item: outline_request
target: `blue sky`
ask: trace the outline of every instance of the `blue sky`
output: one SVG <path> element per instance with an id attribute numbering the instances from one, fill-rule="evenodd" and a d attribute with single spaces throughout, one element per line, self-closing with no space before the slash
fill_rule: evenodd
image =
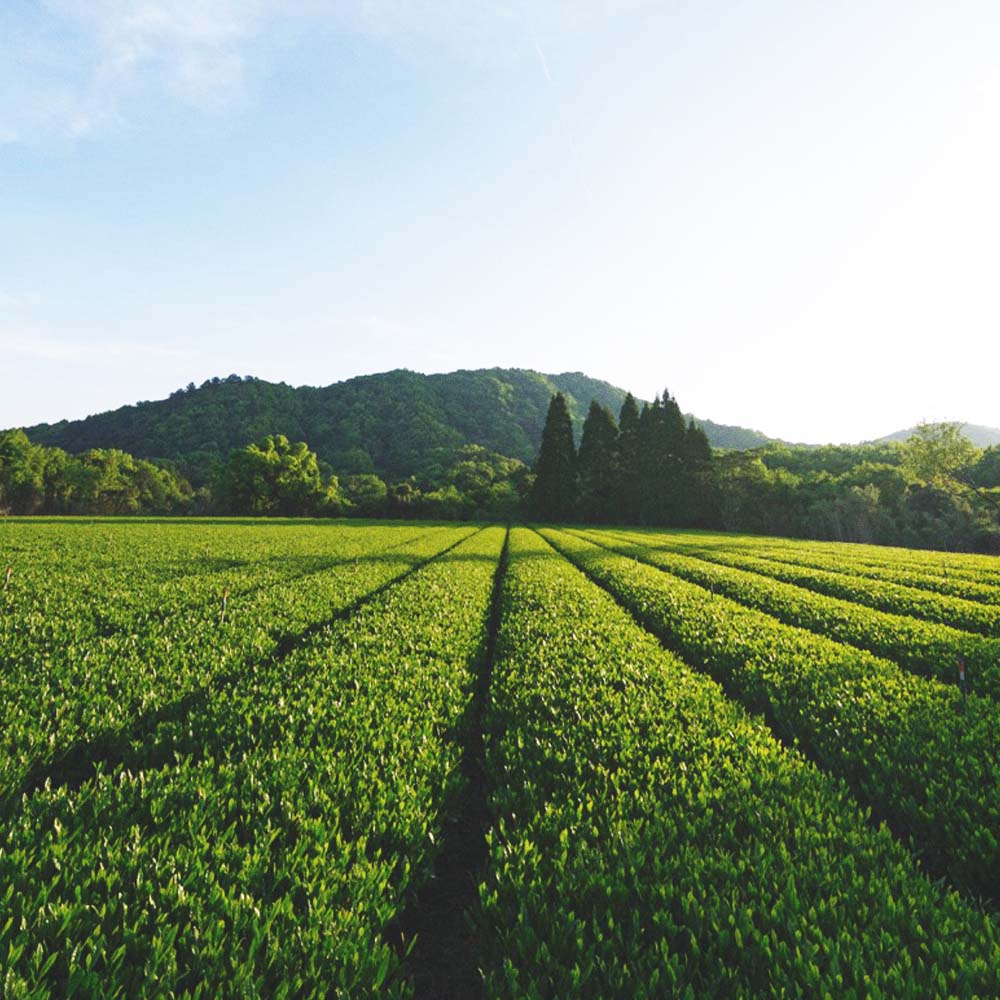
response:
<path id="1" fill-rule="evenodd" d="M 698 415 L 805 441 L 864 440 L 923 419 L 957 419 L 1000 426 L 1000 183 L 1000 7 L 994 1 L 844 3 L 401 0 L 4 0 L 0 19 L 0 426 L 78 417 L 233 372 L 297 384 L 320 384 L 400 366 L 428 372 L 497 365 L 586 372 L 650 397 L 665 386 Z"/>

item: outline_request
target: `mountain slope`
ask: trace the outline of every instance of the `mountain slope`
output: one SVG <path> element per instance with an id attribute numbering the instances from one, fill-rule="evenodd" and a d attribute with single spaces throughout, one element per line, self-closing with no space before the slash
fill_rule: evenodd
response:
<path id="1" fill-rule="evenodd" d="M 295 387 L 233 376 L 175 392 L 168 399 L 135 404 L 79 420 L 25 428 L 31 440 L 77 452 L 97 447 L 122 449 L 140 457 L 172 460 L 197 481 L 203 479 L 211 465 L 233 449 L 269 434 L 283 434 L 294 440 L 304 440 L 339 474 L 373 471 L 391 480 L 429 473 L 469 443 L 532 463 L 535 458 L 550 397 L 557 391 L 565 392 L 577 434 L 592 398 L 609 407 L 616 415 L 626 394 L 622 389 L 579 373 L 548 375 L 529 370 L 500 368 L 429 375 L 400 370 L 354 378 L 324 387 Z M 769 440 L 756 432 L 705 423 L 710 440 L 722 447 L 751 447 Z"/>
<path id="2" fill-rule="evenodd" d="M 976 447 L 983 448 L 1000 445 L 1000 429 L 981 425 L 967 424 L 962 424 L 961 429 L 963 435 Z M 890 434 L 878 439 L 873 443 L 882 443 L 892 441 L 906 441 L 915 431 L 916 427 L 910 427 Z"/>

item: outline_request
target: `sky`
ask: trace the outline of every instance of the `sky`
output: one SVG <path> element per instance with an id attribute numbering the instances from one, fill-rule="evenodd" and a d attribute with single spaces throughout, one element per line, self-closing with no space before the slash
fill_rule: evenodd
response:
<path id="1" fill-rule="evenodd" d="M 585 372 L 648 398 L 667 388 L 686 412 L 811 443 L 866 440 L 929 419 L 1000 425 L 1000 5 L 994 0 L 846 0 L 727 0 L 4 0 L 0 5 L 0 428 L 77 418 L 232 373 L 313 386 L 398 367 L 427 372 L 498 366 Z"/>

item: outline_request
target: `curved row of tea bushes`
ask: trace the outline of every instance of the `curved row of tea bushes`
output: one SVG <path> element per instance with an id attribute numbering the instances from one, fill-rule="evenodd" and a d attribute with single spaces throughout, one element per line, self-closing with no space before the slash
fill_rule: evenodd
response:
<path id="1" fill-rule="evenodd" d="M 996 637 L 1000 634 L 1000 605 L 991 605 L 907 586 L 892 582 L 773 560 L 719 549 L 697 550 L 685 547 L 682 553 L 712 562 L 756 573 L 820 593 L 894 614 L 924 619 L 959 629 Z M 639 541 L 635 535 L 620 533 L 631 541 Z M 662 548 L 672 549 L 669 543 Z"/>
<path id="2" fill-rule="evenodd" d="M 707 538 L 717 540 L 727 548 L 734 542 L 747 548 L 760 548 L 791 547 L 841 557 L 857 563 L 869 562 L 879 564 L 885 562 L 912 567 L 915 571 L 925 571 L 933 573 L 981 575 L 991 579 L 1000 579 L 1000 570 L 993 555 L 912 548 L 865 543 L 795 539 L 758 535 L 733 535 L 729 533 L 697 532 Z"/>
<path id="3" fill-rule="evenodd" d="M 908 673 L 891 662 L 792 626 L 686 581 L 568 533 L 545 529 L 544 536 L 627 607 L 640 621 L 691 664 L 705 669 L 752 712 L 763 712 L 780 739 L 797 745 L 822 768 L 847 780 L 859 798 L 905 840 L 912 836 L 916 852 L 926 859 L 929 869 L 971 894 L 1000 898 L 1000 710 L 992 699 L 971 695 L 965 707 L 958 689 Z"/>
<path id="4" fill-rule="evenodd" d="M 892 614 L 821 594 L 753 572 L 651 546 L 637 536 L 603 532 L 580 533 L 590 539 L 756 609 L 793 626 L 797 626 L 891 659 L 910 671 L 953 684 L 959 682 L 958 660 L 965 661 L 969 688 L 986 695 L 1000 695 L 1000 640 L 897 614 Z"/>
<path id="5" fill-rule="evenodd" d="M 192 744 L 173 766 L 104 773 L 75 790 L 42 790 L 26 799 L 0 839 L 0 956 L 5 956 L 6 995 L 19 997 L 118 996 L 396 997 L 411 993 L 400 954 L 387 942 L 389 925 L 432 869 L 443 818 L 460 785 L 460 729 L 484 655 L 493 585 L 505 531 L 493 527 L 473 536 L 309 638 L 302 648 L 248 678 L 247 684 L 215 697 L 188 720 L 183 737 Z"/>
<path id="6" fill-rule="evenodd" d="M 75 769 L 88 753 L 112 758 L 126 736 L 140 734 L 172 711 L 183 717 L 185 701 L 215 683 L 237 677 L 288 647 L 295 639 L 379 587 L 409 571 L 476 530 L 465 527 L 424 531 L 409 543 L 379 552 L 390 538 L 373 529 L 365 552 L 334 569 L 263 589 L 244 600 L 230 598 L 223 623 L 218 596 L 195 614 L 180 596 L 173 612 L 146 621 L 144 629 L 67 644 L 57 659 L 27 657 L 14 668 L 0 672 L 0 692 L 5 716 L 0 745 L 0 804 L 27 784 L 41 783 L 51 775 L 58 783 L 62 769 Z"/>
<path id="7" fill-rule="evenodd" d="M 996 601 L 996 591 L 1000 586 L 1000 572 L 994 556 L 980 555 L 847 543 L 771 539 L 761 536 L 741 536 L 738 544 L 747 551 L 769 557 L 786 552 L 805 558 L 831 562 L 852 572 L 888 571 L 912 577 L 912 586 L 954 583 L 959 586 L 970 584 L 974 592 L 980 585 L 991 592 L 991 603 Z"/>
<path id="8" fill-rule="evenodd" d="M 848 545 L 847 557 L 860 565 L 879 565 L 888 560 L 891 564 L 912 572 L 961 580 L 977 581 L 996 587 L 1000 586 L 1000 572 L 995 555 L 967 554 L 895 547 L 886 549 L 880 546 L 868 545 L 862 546 Z M 826 553 L 836 556 L 841 546 L 837 543 L 826 543 Z"/>
<path id="9" fill-rule="evenodd" d="M 817 569 L 855 578 L 864 578 L 992 606 L 1000 605 L 1000 582 L 986 583 L 983 571 L 968 571 L 970 576 L 942 575 L 942 568 L 929 567 L 926 571 L 908 569 L 905 564 L 888 558 L 878 563 L 868 560 L 860 562 L 834 554 L 822 555 L 811 550 L 790 546 L 786 548 L 763 548 L 753 554 L 770 562 Z"/>
<path id="10" fill-rule="evenodd" d="M 763 724 L 726 699 L 718 685 L 669 654 L 609 597 L 531 532 L 516 529 L 512 535 L 488 717 L 487 771 L 497 823 L 490 837 L 490 866 L 480 889 L 479 931 L 488 997 L 870 997 L 995 995 L 1000 988 L 1000 935 L 995 924 L 957 896 L 931 884 L 885 828 L 873 829 L 841 784 L 777 742 Z"/>
<path id="11" fill-rule="evenodd" d="M 108 524 L 82 533 L 80 525 L 18 525 L 19 530 L 47 531 L 48 548 L 36 546 L 33 561 L 13 561 L 9 586 L 0 592 L 0 670 L 22 662 L 28 657 L 58 659 L 69 645 L 108 637 L 117 631 L 140 632 L 150 623 L 178 613 L 209 614 L 218 610 L 222 592 L 227 589 L 234 603 L 259 590 L 330 568 L 374 551 L 407 542 L 429 529 L 410 526 L 360 531 L 340 525 L 303 527 L 297 532 L 268 524 L 252 527 L 222 523 L 192 527 L 175 524 Z M 104 536 L 114 540 L 110 552 L 122 561 L 108 563 L 108 554 L 100 555 Z M 74 540 L 73 558 L 62 559 L 68 540 Z M 122 536 L 130 541 L 126 555 L 121 548 Z M 6 555 L 0 549 L 0 564 Z"/>
<path id="12" fill-rule="evenodd" d="M 712 550 L 748 555 L 854 575 L 865 576 L 990 604 L 1000 603 L 1000 569 L 994 556 L 975 555 L 908 549 L 895 547 L 698 531 L 645 528 L 638 531 L 651 540 L 687 550 Z"/>

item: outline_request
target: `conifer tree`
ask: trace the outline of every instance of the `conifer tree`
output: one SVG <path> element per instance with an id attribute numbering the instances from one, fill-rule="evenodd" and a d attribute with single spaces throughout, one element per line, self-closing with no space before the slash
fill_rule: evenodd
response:
<path id="1" fill-rule="evenodd" d="M 643 411 L 640 420 L 640 521 L 647 524 L 674 525 L 683 522 L 685 489 L 683 453 L 685 448 L 686 428 L 680 407 L 667 390 L 662 397 L 657 396 L 652 405 Z"/>
<path id="2" fill-rule="evenodd" d="M 666 454 L 679 459 L 683 453 L 686 433 L 686 427 L 683 415 L 678 404 L 668 391 L 664 390 L 662 401 L 662 413 L 664 426 L 663 439 Z"/>
<path id="3" fill-rule="evenodd" d="M 708 438 L 703 429 L 697 426 L 692 418 L 688 423 L 685 434 L 684 443 L 684 458 L 690 462 L 707 461 L 711 459 L 712 451 Z"/>
<path id="4" fill-rule="evenodd" d="M 685 487 L 683 500 L 682 523 L 686 526 L 707 526 L 711 521 L 711 513 L 713 502 L 709 464 L 712 456 L 712 451 L 706 433 L 690 419 L 685 433 L 683 458 Z"/>
<path id="5" fill-rule="evenodd" d="M 665 389 L 662 400 L 662 417 L 663 425 L 660 437 L 661 445 L 658 468 L 658 489 L 660 496 L 660 511 L 661 523 L 672 526 L 679 526 L 685 522 L 685 498 L 688 487 L 684 457 L 686 446 L 686 424 L 678 403 Z"/>
<path id="6" fill-rule="evenodd" d="M 576 458 L 571 419 L 565 398 L 561 393 L 557 393 L 550 402 L 542 436 L 542 441 L 536 468 L 536 479 L 532 490 L 531 505 L 535 516 L 543 520 L 558 521 L 570 519 L 574 511 L 576 499 Z"/>
<path id="7" fill-rule="evenodd" d="M 657 470 L 657 440 L 659 435 L 661 404 L 657 395 L 652 404 L 644 404 L 640 415 L 639 428 L 639 521 L 643 524 L 658 524 Z"/>
<path id="8" fill-rule="evenodd" d="M 579 489 L 579 514 L 584 521 L 602 523 L 613 519 L 617 470 L 616 465 L 616 449 L 618 430 L 611 412 L 593 400 L 584 424 L 577 464 Z"/>
<path id="9" fill-rule="evenodd" d="M 641 463 L 640 440 L 640 411 L 634 398 L 630 392 L 624 400 L 619 416 L 619 432 L 616 463 L 618 471 L 614 520 L 626 523 L 638 523 L 640 518 L 640 467 Z"/>
<path id="10" fill-rule="evenodd" d="M 610 411 L 593 401 L 584 424 L 579 455 L 574 454 L 571 422 L 564 396 L 553 396 L 546 421 L 530 507 L 535 517 L 556 521 L 578 516 L 584 521 L 634 523 L 673 526 L 709 525 L 717 505 L 711 465 L 712 449 L 703 430 L 684 417 L 676 400 L 666 391 L 640 410 L 633 396 L 627 395 L 620 411 L 618 428 Z"/>

